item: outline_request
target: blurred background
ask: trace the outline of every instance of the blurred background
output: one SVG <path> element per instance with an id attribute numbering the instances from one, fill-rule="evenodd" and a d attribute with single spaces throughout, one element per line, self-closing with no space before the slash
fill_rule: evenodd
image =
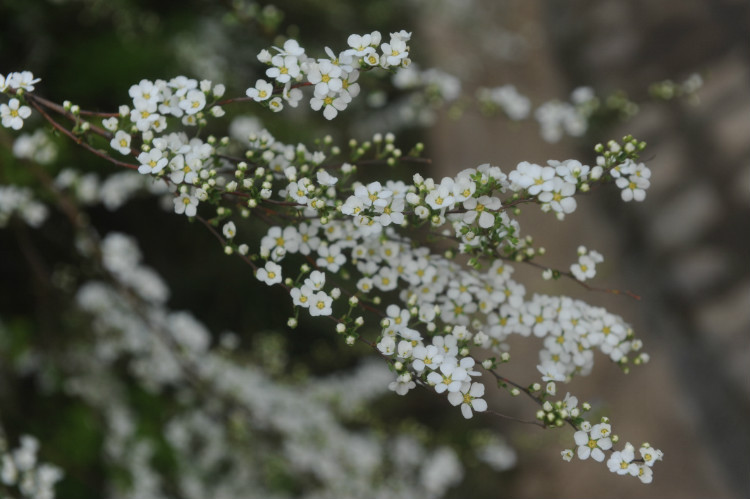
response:
<path id="1" fill-rule="evenodd" d="M 427 174 L 438 177 L 489 161 L 508 172 L 519 162 L 574 158 L 591 165 L 595 143 L 630 134 L 650 144 L 643 158 L 654 171 L 645 203 L 625 205 L 613 189 L 581 198 L 577 212 L 562 222 L 529 208 L 522 213 L 522 228 L 550 251 L 548 265 L 566 268 L 581 243 L 606 255 L 598 280 L 602 286 L 634 291 L 642 300 L 586 291 L 568 282 L 544 282 L 532 268 L 521 279 L 529 292 L 564 293 L 607 308 L 631 322 L 653 360 L 624 376 L 617 367 L 600 362 L 591 377 L 576 379 L 569 388 L 582 400 L 599 401 L 619 434 L 635 443 L 648 440 L 666 453 L 650 486 L 617 477 L 591 462 L 561 463 L 559 452 L 571 436 L 488 418 L 477 418 L 479 426 L 504 434 L 519 456 L 516 468 L 500 473 L 469 462 L 466 479 L 448 497 L 748 497 L 750 481 L 750 263 L 750 5 L 742 0 L 626 1 L 443 0 L 377 1 L 276 1 L 275 8 L 251 2 L 95 0 L 4 0 L 0 6 L 0 74 L 27 68 L 43 79 L 36 92 L 57 102 L 68 99 L 89 109 L 107 111 L 126 101 L 128 87 L 142 78 L 170 78 L 179 74 L 227 83 L 227 95 L 242 95 L 262 72 L 255 56 L 260 49 L 279 42 L 277 35 L 296 37 L 312 54 L 323 57 L 322 46 L 342 50 L 350 33 L 412 31 L 411 58 L 423 68 L 437 67 L 461 81 L 460 94 L 472 97 L 478 88 L 512 84 L 536 106 L 552 99 L 567 101 L 572 90 L 586 84 L 602 97 L 621 91 L 640 108 L 633 118 L 603 115 L 580 137 L 545 142 L 534 119 L 514 123 L 441 95 L 414 101 L 384 78 L 363 82 L 363 97 L 332 123 L 303 108 L 282 116 L 258 115 L 278 138 L 303 143 L 330 133 L 340 140 L 394 130 L 403 149 L 421 139 L 433 164 Z M 147 263 L 157 269 L 172 287 L 171 308 L 192 310 L 212 331 L 235 330 L 251 354 L 269 342 L 286 341 L 291 366 L 301 371 L 321 373 L 354 364 L 357 356 L 311 322 L 303 325 L 313 339 L 309 345 L 295 344 L 279 333 L 290 312 L 281 293 L 266 293 L 219 252 L 210 234 L 157 209 L 155 200 L 144 198 L 116 212 L 93 207 L 88 214 L 102 234 L 115 229 L 137 236 Z M 68 304 L 54 284 L 39 277 L 38 267 L 76 272 L 70 230 L 53 222 L 37 233 L 17 224 L 0 232 L 0 315 L 13 336 L 53 349 L 66 329 L 63 318 Z M 59 497 L 95 497 L 100 436 L 93 416 L 63 397 L 45 400 L 36 384 L 10 368 L 13 358 L 0 358 L 0 417 L 8 433 L 35 432 L 56 442 L 57 454 L 45 457 L 72 471 Z M 411 417 L 451 442 L 462 440 L 452 410 L 423 393 L 384 402 L 383 419 Z M 696 99 L 655 99 L 648 93 L 651 83 L 666 80 L 681 81 L 698 72 L 705 82 Z M 108 166 L 61 141 L 58 163 L 102 174 Z M 0 129 L 0 180 L 17 182 L 24 174 L 11 170 L 10 133 Z M 533 408 L 499 393 L 491 404 L 519 417 L 528 417 Z M 427 115 L 408 111 L 415 101 L 427 107 Z M 513 353 L 533 359 L 535 351 Z M 389 170 L 386 176 L 413 174 Z"/>

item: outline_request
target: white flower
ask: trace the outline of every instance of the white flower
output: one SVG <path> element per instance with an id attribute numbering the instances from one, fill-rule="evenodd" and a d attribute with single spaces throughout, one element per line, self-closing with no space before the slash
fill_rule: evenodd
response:
<path id="1" fill-rule="evenodd" d="M 342 72 L 340 67 L 335 65 L 330 60 L 324 59 L 317 63 L 311 63 L 307 76 L 309 82 L 316 86 L 314 90 L 315 95 L 324 96 L 331 92 L 338 93 L 342 88 L 342 82 L 341 78 Z"/>
<path id="2" fill-rule="evenodd" d="M 310 100 L 311 108 L 316 111 L 317 111 L 323 108 L 324 117 L 329 120 L 335 118 L 339 111 L 345 110 L 352 98 L 346 93 L 329 92 L 329 93 L 323 95 L 317 94 Z"/>
<path id="3" fill-rule="evenodd" d="M 309 311 L 311 316 L 326 316 L 332 314 L 332 297 L 323 291 L 319 291 L 313 295 L 310 300 Z"/>
<path id="4" fill-rule="evenodd" d="M 295 253 L 300 249 L 301 237 L 295 226 L 288 226 L 283 229 L 277 226 L 270 228 L 266 235 L 261 239 L 261 253 L 271 254 L 273 260 L 278 261 L 282 259 L 288 253 Z"/>
<path id="5" fill-rule="evenodd" d="M 644 444 L 639 450 L 640 453 L 645 465 L 651 467 L 658 460 L 662 460 L 663 454 L 660 450 L 651 447 L 646 444 Z"/>
<path id="6" fill-rule="evenodd" d="M 368 34 L 362 35 L 352 34 L 347 38 L 347 43 L 352 49 L 351 53 L 358 57 L 363 57 L 376 51 L 373 45 L 372 35 Z"/>
<path id="7" fill-rule="evenodd" d="M 332 245 L 321 245 L 318 249 L 318 253 L 319 257 L 316 261 L 317 265 L 332 272 L 338 272 L 341 266 L 346 263 L 346 256 L 342 253 L 341 248 L 337 243 Z"/>
<path id="8" fill-rule="evenodd" d="M 576 210 L 577 204 L 574 196 L 576 188 L 574 184 L 565 181 L 559 177 L 552 178 L 552 188 L 548 191 L 541 192 L 538 197 L 541 202 L 549 204 L 553 211 L 562 214 L 569 214 Z"/>
<path id="9" fill-rule="evenodd" d="M 315 292 L 313 289 L 306 285 L 302 285 L 301 287 L 297 288 L 291 288 L 290 294 L 293 300 L 293 305 L 307 308 L 309 307 L 311 298 L 312 298 Z"/>
<path id="10" fill-rule="evenodd" d="M 485 400 L 481 398 L 484 394 L 485 388 L 483 384 L 477 382 L 471 383 L 465 382 L 462 386 L 460 391 L 452 392 L 448 393 L 448 401 L 454 406 L 461 404 L 462 415 L 467 419 L 473 418 L 472 409 L 477 412 L 483 412 L 487 410 L 488 406 Z"/>
<path id="11" fill-rule="evenodd" d="M 0 105 L 0 116 L 2 119 L 2 126 L 6 128 L 11 128 L 15 130 L 20 130 L 23 126 L 23 120 L 28 118 L 31 114 L 31 109 L 27 106 L 22 106 L 17 98 L 11 98 L 7 105 L 5 104 Z"/>
<path id="12" fill-rule="evenodd" d="M 143 79 L 136 85 L 132 85 L 129 89 L 129 94 L 135 103 L 137 101 L 143 101 L 151 103 L 156 103 L 161 100 L 159 90 L 150 80 Z"/>
<path id="13" fill-rule="evenodd" d="M 441 184 L 430 191 L 425 198 L 425 202 L 432 208 L 436 210 L 447 209 L 452 208 L 455 202 L 455 198 L 453 193 L 454 187 L 454 183 L 453 179 L 447 177 L 442 179 Z"/>
<path id="14" fill-rule="evenodd" d="M 145 133 L 151 127 L 153 123 L 162 117 L 157 112 L 157 103 L 151 101 L 139 100 L 134 103 L 134 107 L 130 114 L 130 120 L 135 123 L 138 130 Z"/>
<path id="15" fill-rule="evenodd" d="M 388 205 L 388 201 L 392 196 L 392 192 L 384 188 L 378 181 L 369 183 L 365 186 L 360 184 L 356 185 L 354 191 L 354 195 L 348 199 L 354 197 L 361 202 L 363 206 L 368 207 L 372 206 L 380 211 Z M 354 209 L 354 213 L 358 212 Z"/>
<path id="16" fill-rule="evenodd" d="M 577 280 L 582 281 L 593 278 L 596 273 L 595 269 L 596 265 L 593 259 L 587 255 L 581 255 L 579 259 L 578 263 L 571 265 L 570 270 L 571 272 Z"/>
<path id="17" fill-rule="evenodd" d="M 405 373 L 398 376 L 396 381 L 391 382 L 389 385 L 389 389 L 396 392 L 399 395 L 405 395 L 410 390 L 416 387 L 416 383 L 412 379 L 410 373 Z"/>
<path id="18" fill-rule="evenodd" d="M 547 364 L 537 366 L 538 371 L 543 375 L 542 380 L 546 382 L 553 381 L 565 381 L 565 376 L 559 372 L 555 364 L 549 363 L 545 363 Z"/>
<path id="19" fill-rule="evenodd" d="M 360 92 L 360 85 L 356 82 L 359 76 L 359 71 L 353 71 L 341 75 L 342 86 L 341 93 L 347 95 L 351 99 L 358 96 Z"/>
<path id="20" fill-rule="evenodd" d="M 645 177 L 634 175 L 630 175 L 628 178 L 622 177 L 616 179 L 616 185 L 622 189 L 621 194 L 623 201 L 628 202 L 635 200 L 635 201 L 640 202 L 645 200 L 646 190 L 650 185 L 650 181 Z"/>
<path id="21" fill-rule="evenodd" d="M 263 101 L 271 98 L 273 91 L 273 85 L 262 79 L 257 79 L 255 87 L 248 88 L 246 91 L 246 95 L 251 98 L 257 102 Z"/>
<path id="22" fill-rule="evenodd" d="M 273 78 L 280 83 L 284 83 L 288 82 L 292 79 L 296 79 L 300 74 L 299 63 L 297 57 L 290 55 L 283 56 L 285 55 L 278 54 L 271 59 L 272 66 L 266 70 L 266 75 L 271 78 Z"/>
<path id="23" fill-rule="evenodd" d="M 271 261 L 266 261 L 265 267 L 257 269 L 256 278 L 270 286 L 282 282 L 282 270 L 281 266 L 276 263 Z"/>
<path id="24" fill-rule="evenodd" d="M 235 222 L 229 221 L 231 222 L 228 222 L 223 226 L 222 231 L 224 235 L 227 239 L 233 239 L 236 234 L 236 227 L 234 223 Z"/>
<path id="25" fill-rule="evenodd" d="M 333 186 L 338 182 L 338 178 L 331 175 L 326 171 L 321 169 L 316 172 L 316 176 L 318 183 L 322 186 Z"/>
<path id="26" fill-rule="evenodd" d="M 461 388 L 463 382 L 468 381 L 469 377 L 465 369 L 459 366 L 455 358 L 444 357 L 444 361 L 440 364 L 439 373 L 435 371 L 429 374 L 427 379 L 430 384 L 434 385 L 437 393 L 442 393 L 446 391 L 451 392 L 458 392 Z"/>
<path id="27" fill-rule="evenodd" d="M 310 276 L 306 279 L 304 284 L 312 289 L 317 291 L 322 289 L 325 283 L 326 278 L 325 273 L 315 270 L 310 273 Z"/>
<path id="28" fill-rule="evenodd" d="M 498 198 L 486 196 L 482 196 L 478 198 L 470 198 L 463 202 L 464 209 L 470 210 L 463 214 L 463 222 L 467 224 L 472 224 L 478 217 L 478 225 L 482 228 L 486 229 L 492 227 L 495 222 L 495 217 L 494 212 L 501 208 L 501 203 Z"/>
<path id="29" fill-rule="evenodd" d="M 603 450 L 609 450 L 612 446 L 612 442 L 609 436 L 611 432 L 610 424 L 602 423 L 592 426 L 590 433 L 583 431 L 577 431 L 574 435 L 575 442 L 579 446 L 577 452 L 579 459 L 584 460 L 590 457 L 599 462 L 603 461 L 605 457 Z"/>
<path id="30" fill-rule="evenodd" d="M 269 101 L 269 108 L 274 112 L 279 112 L 284 109 L 283 108 L 283 101 L 281 97 L 277 96 L 276 96 Z"/>
<path id="31" fill-rule="evenodd" d="M 158 174 L 168 164 L 168 160 L 160 149 L 154 147 L 148 152 L 143 152 L 138 156 L 138 160 L 141 164 L 138 169 L 138 172 L 142 174 Z"/>
<path id="32" fill-rule="evenodd" d="M 291 55 L 297 57 L 303 56 L 305 53 L 305 49 L 299 45 L 298 41 L 293 39 L 289 39 L 284 42 L 283 49 L 279 49 L 278 47 L 273 47 L 277 50 L 282 54 L 287 55 Z"/>
<path id="33" fill-rule="evenodd" d="M 629 474 L 634 476 L 638 475 L 638 465 L 632 462 L 634 458 L 634 447 L 628 442 L 623 450 L 613 452 L 608 461 L 607 460 L 607 465 L 610 471 L 622 475 Z"/>
<path id="34" fill-rule="evenodd" d="M 287 82 L 284 87 L 282 94 L 282 98 L 292 107 L 296 108 L 303 95 L 302 91 L 298 88 L 291 88 L 291 82 Z"/>
<path id="35" fill-rule="evenodd" d="M 11 89 L 22 89 L 27 92 L 31 92 L 35 89 L 34 84 L 38 83 L 41 79 L 33 77 L 33 73 L 29 71 L 24 71 L 20 72 L 9 73 L 4 84 Z M 4 90 L 2 83 L 0 80 L 0 90 Z"/>
<path id="36" fill-rule="evenodd" d="M 416 371 L 421 373 L 426 368 L 436 370 L 444 358 L 440 350 L 434 345 L 422 346 L 424 345 L 418 345 L 414 348 L 413 357 L 414 358 L 412 366 Z"/>
<path id="37" fill-rule="evenodd" d="M 174 205 L 175 213 L 180 214 L 184 214 L 189 217 L 195 216 L 197 212 L 198 199 L 186 193 L 184 193 L 174 198 Z"/>
<path id="38" fill-rule="evenodd" d="M 111 147 L 119 152 L 124 155 L 129 155 L 131 152 L 131 136 L 123 130 L 118 130 L 115 135 L 110 142 Z"/>
<path id="39" fill-rule="evenodd" d="M 205 107 L 206 101 L 205 94 L 199 90 L 189 90 L 184 100 L 179 101 L 179 107 L 188 115 L 192 115 L 197 113 Z"/>
<path id="40" fill-rule="evenodd" d="M 377 346 L 378 350 L 384 355 L 392 355 L 396 349 L 396 345 L 395 340 L 393 336 L 385 336 L 378 342 Z"/>
<path id="41" fill-rule="evenodd" d="M 642 465 L 638 465 L 637 468 L 636 475 L 640 479 L 642 483 L 647 484 L 651 483 L 653 480 L 653 471 L 650 467 Z"/>
<path id="42" fill-rule="evenodd" d="M 111 118 L 103 119 L 101 124 L 105 127 L 104 128 L 111 132 L 113 132 L 117 131 L 119 120 L 115 117 L 109 117 Z"/>
<path id="43" fill-rule="evenodd" d="M 392 37 L 389 43 L 385 43 L 381 44 L 381 49 L 383 53 L 383 58 L 381 58 L 381 63 L 382 67 L 399 66 L 403 60 L 407 58 L 408 54 L 408 49 L 404 40 L 398 38 Z"/>

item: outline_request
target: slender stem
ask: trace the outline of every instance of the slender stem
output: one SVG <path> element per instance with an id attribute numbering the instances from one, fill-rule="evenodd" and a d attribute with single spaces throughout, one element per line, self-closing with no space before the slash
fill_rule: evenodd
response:
<path id="1" fill-rule="evenodd" d="M 97 156 L 118 166 L 138 170 L 138 165 L 123 162 L 115 159 L 103 152 L 93 147 L 74 134 L 69 130 L 58 123 L 48 115 L 35 100 L 29 98 L 29 103 L 57 130 L 67 136 L 77 144 Z"/>

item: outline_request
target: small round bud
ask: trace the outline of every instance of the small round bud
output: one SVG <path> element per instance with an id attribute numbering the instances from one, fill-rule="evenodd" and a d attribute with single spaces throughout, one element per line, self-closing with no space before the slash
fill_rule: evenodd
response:
<path id="1" fill-rule="evenodd" d="M 297 327 L 298 322 L 296 318 L 293 317 L 288 319 L 287 324 L 288 327 L 293 329 Z"/>
<path id="2" fill-rule="evenodd" d="M 344 333 L 346 330 L 346 326 L 342 323 L 338 323 L 336 326 L 336 332 L 340 334 Z"/>
<path id="3" fill-rule="evenodd" d="M 233 248 L 230 246 L 228 245 L 224 247 L 224 253 L 227 255 L 231 255 L 233 252 Z"/>

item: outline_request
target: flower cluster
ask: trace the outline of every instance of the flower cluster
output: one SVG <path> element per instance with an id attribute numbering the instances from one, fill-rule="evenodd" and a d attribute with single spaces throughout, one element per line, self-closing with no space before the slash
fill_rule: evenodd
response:
<path id="1" fill-rule="evenodd" d="M 593 425 L 585 420 L 580 423 L 580 430 L 574 434 L 574 439 L 577 446 L 575 453 L 581 461 L 590 458 L 601 463 L 605 461 L 610 471 L 619 475 L 637 476 L 644 483 L 651 483 L 653 479 L 653 473 L 652 468 L 656 461 L 662 460 L 663 452 L 652 447 L 647 443 L 642 444 L 638 451 L 640 456 L 636 458 L 634 446 L 628 442 L 621 450 L 613 450 L 613 444 L 618 440 L 616 436 L 612 434 L 611 426 L 607 418 L 603 418 L 601 423 Z M 574 453 L 573 449 L 566 449 L 561 453 L 564 460 L 568 461 L 572 460 Z M 611 452 L 608 460 L 605 451 Z"/>
<path id="2" fill-rule="evenodd" d="M 582 281 L 593 278 L 596 274 L 596 264 L 604 262 L 603 256 L 595 250 L 588 251 L 584 246 L 580 246 L 577 251 L 579 258 L 577 263 L 571 265 L 570 270 L 573 275 L 577 280 Z"/>
<path id="3" fill-rule="evenodd" d="M 600 154 L 597 158 L 597 165 L 605 169 L 621 190 L 622 200 L 628 202 L 634 200 L 640 202 L 644 200 L 646 192 L 650 185 L 651 170 L 643 163 L 638 163 L 629 155 L 643 148 L 645 144 L 639 142 L 628 135 L 624 140 L 622 145 L 614 141 L 609 141 L 606 147 L 600 143 L 595 150 Z"/>
<path id="4" fill-rule="evenodd" d="M 358 82 L 359 72 L 377 67 L 390 70 L 408 66 L 410 62 L 408 42 L 412 34 L 404 31 L 390 34 L 390 41 L 381 43 L 382 37 L 379 32 L 375 31 L 369 34 L 348 36 L 349 48 L 337 54 L 326 46 L 326 53 L 329 57 L 315 59 L 307 56 L 304 48 L 294 39 L 287 40 L 282 47 L 273 47 L 274 53 L 264 49 L 258 55 L 258 61 L 268 65 L 265 75 L 273 80 L 257 79 L 255 86 L 246 89 L 246 95 L 255 101 L 266 105 L 273 111 L 282 111 L 285 102 L 294 108 L 302 98 L 302 93 L 298 87 L 305 84 L 314 86 L 313 96 L 310 100 L 310 105 L 314 111 L 322 110 L 325 118 L 329 120 L 335 118 L 339 111 L 343 111 L 361 91 Z"/>
<path id="5" fill-rule="evenodd" d="M 608 422 L 592 426 L 579 417 L 575 396 L 551 404 L 559 384 L 592 371 L 596 351 L 623 367 L 648 361 L 641 342 L 623 318 L 573 298 L 530 293 L 513 277 L 514 267 L 545 255 L 522 230 L 516 215 L 521 204 L 535 205 L 561 219 L 577 210 L 576 195 L 607 184 L 619 186 L 623 201 L 643 201 L 651 172 L 636 159 L 646 145 L 630 137 L 598 146 L 594 167 L 572 159 L 537 164 L 523 161 L 510 170 L 485 163 L 438 180 L 415 174 L 410 181 L 396 180 L 360 182 L 352 174 L 372 161 L 391 165 L 417 159 L 421 145 L 406 154 L 395 146 L 395 136 L 379 134 L 361 145 L 352 139 L 348 156 L 327 137 L 317 150 L 279 140 L 260 126 L 236 140 L 200 135 L 209 119 L 223 117 L 223 85 L 179 76 L 170 80 L 143 80 L 129 89 L 131 101 L 94 131 L 109 142 L 112 162 L 121 166 L 123 155 L 138 162 L 123 164 L 139 172 L 114 184 L 119 194 L 107 194 L 96 177 L 63 171 L 55 181 L 56 187 L 70 189 L 83 201 L 120 203 L 144 185 L 131 180 L 155 180 L 174 213 L 200 219 L 221 242 L 226 255 L 239 254 L 265 286 L 282 286 L 290 295 L 294 312 L 287 325 L 297 326 L 300 313 L 327 318 L 349 346 L 360 340 L 388 361 L 391 373 L 383 384 L 401 396 L 420 385 L 446 397 L 467 419 L 489 410 L 480 369 L 490 373 L 515 396 L 523 391 L 542 406 L 537 416 L 543 426 L 575 425 L 578 458 L 602 461 L 614 442 Z M 100 253 L 81 245 L 115 283 L 88 282 L 77 293 L 80 307 L 95 316 L 103 357 L 111 361 L 123 355 L 134 359 L 129 368 L 153 391 L 179 384 L 189 373 L 218 394 L 240 404 L 267 425 L 289 436 L 292 452 L 300 443 L 290 436 L 301 421 L 269 416 L 249 386 L 264 380 L 212 353 L 209 334 L 193 317 L 166 310 L 168 289 L 154 272 L 141 264 L 138 249 L 127 236 L 112 234 L 101 243 Z M 311 59 L 294 39 L 258 55 L 271 81 L 260 80 L 246 92 L 247 98 L 276 110 L 301 100 L 302 86 L 314 86 L 310 106 L 332 120 L 358 92 L 357 75 L 371 68 L 393 69 L 407 66 L 409 33 L 401 31 L 384 44 L 379 33 L 349 36 L 349 49 L 324 59 Z M 535 337 L 541 344 L 536 363 L 541 382 L 526 389 L 504 378 L 499 370 L 510 358 L 509 336 Z M 602 256 L 581 246 L 578 260 L 565 275 L 582 281 L 593 278 Z M 192 448 L 184 436 L 203 426 L 201 413 L 187 415 L 167 432 L 174 447 Z M 568 123 L 568 111 L 536 110 L 544 126 L 582 134 L 580 123 Z M 243 219 L 254 217 L 268 227 L 259 244 L 245 240 Z M 298 402 L 262 394 L 285 413 L 304 413 Z M 413 227 L 449 246 L 443 254 L 420 243 Z M 76 117 L 76 132 L 86 134 L 92 127 L 81 125 L 79 107 L 66 103 L 63 115 Z M 516 107 L 508 113 L 524 114 L 519 96 L 508 89 L 497 93 Z M 574 92 L 573 101 L 584 108 L 594 97 L 586 89 Z M 368 335 L 364 317 L 379 314 L 379 327 Z M 629 466 L 635 461 L 627 447 L 615 457 Z M 143 467 L 151 452 L 144 448 L 131 465 Z M 323 472 L 314 464 L 295 462 L 297 471 Z M 468 255 L 468 266 L 453 261 L 457 252 Z M 347 462 L 351 454 L 334 448 L 337 459 Z M 650 480 L 650 472 L 634 464 L 635 473 Z M 146 309 L 145 315 L 135 315 L 133 300 Z"/>
<path id="6" fill-rule="evenodd" d="M 507 84 L 501 86 L 490 88 L 480 88 L 477 92 L 477 96 L 478 100 L 486 105 L 490 104 L 496 106 L 500 109 L 513 121 L 519 121 L 525 119 L 530 115 L 531 107 L 531 103 L 530 99 L 519 92 L 514 85 Z"/>
<path id="7" fill-rule="evenodd" d="M 48 215 L 48 210 L 46 205 L 34 199 L 32 189 L 11 185 L 6 186 L 0 186 L 0 228 L 6 226 L 11 216 L 17 213 L 21 218 L 26 223 L 32 227 L 39 227 L 46 219 Z"/>
<path id="8" fill-rule="evenodd" d="M 274 378 L 243 356 L 241 362 L 233 359 L 239 338 L 227 332 L 212 346 L 210 331 L 189 312 L 169 310 L 164 301 L 169 291 L 159 275 L 142 263 L 140 251 L 132 238 L 117 232 L 105 236 L 97 252 L 87 245 L 81 247 L 100 254 L 106 279 L 83 282 L 76 295 L 78 306 L 91 315 L 97 339 L 94 348 L 89 340 L 81 347 L 91 350 L 84 369 L 67 380 L 67 395 L 78 397 L 100 410 L 107 429 L 104 433 L 106 457 L 134 477 L 130 496 L 162 497 L 168 487 L 190 498 L 241 496 L 249 483 L 264 496 L 273 495 L 273 478 L 247 475 L 247 470 L 261 467 L 271 459 L 291 476 L 315 476 L 316 484 L 310 488 L 321 497 L 341 497 L 353 491 L 359 497 L 370 497 L 373 492 L 384 496 L 433 497 L 429 493 L 439 495 L 462 478 L 463 470 L 452 449 L 445 447 L 430 447 L 399 431 L 380 436 L 347 427 L 340 419 L 353 417 L 367 403 L 385 392 L 391 375 L 382 363 L 369 361 L 346 373 L 328 377 L 315 377 L 291 383 Z M 176 451 L 174 465 L 181 478 L 176 483 L 166 484 L 152 463 L 153 449 L 137 429 L 140 420 L 127 406 L 122 385 L 109 371 L 116 362 L 124 362 L 133 378 L 146 391 L 166 398 L 179 387 L 180 403 L 158 427 L 168 447 Z M 262 427 L 275 433 L 273 442 L 249 446 L 239 435 Z M 372 456 L 382 456 L 397 465 L 396 472 Z M 314 273 L 309 278 L 313 286 L 321 276 Z M 149 279 L 134 277 L 149 275 Z"/>
<path id="9" fill-rule="evenodd" d="M 63 471 L 54 465 L 38 462 L 37 455 L 39 448 L 39 442 L 35 437 L 28 435 L 21 436 L 19 447 L 12 450 L 8 449 L 4 436 L 0 432 L 0 483 L 7 487 L 17 488 L 21 497 L 31 499 L 50 499 L 54 497 L 54 485 L 63 478 Z"/>
<path id="10" fill-rule="evenodd" d="M 31 114 L 31 108 L 23 104 L 19 98 L 26 92 L 31 92 L 35 89 L 34 85 L 40 81 L 39 77 L 35 79 L 32 72 L 28 71 L 10 73 L 6 76 L 0 74 L 0 92 L 19 96 L 17 97 L 12 97 L 7 104 L 0 104 L 0 117 L 3 127 L 15 130 L 20 130 L 23 126 L 24 122 Z"/>

